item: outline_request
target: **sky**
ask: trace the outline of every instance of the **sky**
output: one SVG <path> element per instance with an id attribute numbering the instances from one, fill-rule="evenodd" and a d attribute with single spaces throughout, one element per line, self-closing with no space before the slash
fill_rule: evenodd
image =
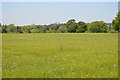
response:
<path id="1" fill-rule="evenodd" d="M 0 0 L 3 2 L 118 2 L 120 0 Z"/>
<path id="2" fill-rule="evenodd" d="M 112 21 L 116 15 L 118 11 L 118 3 L 117 1 L 113 2 L 13 2 L 8 2 L 4 0 L 2 3 L 2 23 L 5 24 L 25 25 L 36 24 L 40 24 L 45 25 L 43 24 L 58 23 L 64 23 L 71 19 L 75 19 L 77 21 L 75 22 L 82 21 L 83 21 L 87 23 L 95 21 L 99 21 L 112 22 Z"/>

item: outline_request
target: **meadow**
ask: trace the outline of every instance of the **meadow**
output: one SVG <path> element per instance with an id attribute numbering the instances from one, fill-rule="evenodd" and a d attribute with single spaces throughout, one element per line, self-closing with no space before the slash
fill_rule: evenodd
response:
<path id="1" fill-rule="evenodd" d="M 0 33 L 0 80 L 2 77 L 2 35 Z"/>
<path id="2" fill-rule="evenodd" d="M 2 37 L 2 77 L 5 78 L 117 78 L 118 76 L 118 34 L 102 33 L 39 33 L 37 34 L 3 34 Z"/>

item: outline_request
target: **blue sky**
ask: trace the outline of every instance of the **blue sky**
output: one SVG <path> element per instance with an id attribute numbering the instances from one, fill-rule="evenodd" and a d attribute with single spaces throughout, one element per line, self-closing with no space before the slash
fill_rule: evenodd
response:
<path id="1" fill-rule="evenodd" d="M 3 2 L 118 2 L 120 0 L 0 0 Z"/>
<path id="2" fill-rule="evenodd" d="M 114 18 L 115 17 L 117 12 L 118 12 L 118 3 L 116 2 L 3 2 L 2 5 L 2 23 L 5 24 L 12 24 L 10 23 L 17 25 L 21 25 L 38 24 L 48 24 L 58 22 L 63 23 L 69 20 L 70 19 L 75 19 L 77 21 L 92 22 L 97 20 L 98 21 L 102 21 L 100 20 L 107 22 L 111 22 Z"/>

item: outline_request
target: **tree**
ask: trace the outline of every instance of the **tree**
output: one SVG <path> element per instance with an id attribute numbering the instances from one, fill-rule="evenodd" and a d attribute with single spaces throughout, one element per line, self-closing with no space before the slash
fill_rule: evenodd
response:
<path id="1" fill-rule="evenodd" d="M 71 19 L 69 20 L 68 21 L 66 24 L 68 25 L 72 25 L 70 24 L 75 23 L 75 19 Z"/>
<path id="2" fill-rule="evenodd" d="M 119 11 L 116 18 L 115 16 L 115 18 L 112 22 L 113 27 L 115 30 L 116 31 L 120 32 L 120 13 Z"/>
<path id="3" fill-rule="evenodd" d="M 17 27 L 14 26 L 14 24 L 9 24 L 7 27 L 6 31 L 9 33 L 17 33 Z"/>
<path id="4" fill-rule="evenodd" d="M 78 29 L 78 24 L 77 23 L 73 23 L 68 27 L 67 31 L 71 33 L 77 32 L 76 31 L 77 27 Z"/>
<path id="5" fill-rule="evenodd" d="M 55 24 L 50 24 L 50 28 L 53 30 L 57 30 L 59 28 L 59 24 L 57 23 L 53 23 Z"/>
<path id="6" fill-rule="evenodd" d="M 96 21 L 91 23 L 90 23 L 88 27 L 89 32 L 97 33 L 101 33 L 105 32 L 105 34 L 108 30 L 108 26 L 106 26 L 106 23 L 102 21 Z"/>
<path id="7" fill-rule="evenodd" d="M 23 26 L 22 28 L 21 26 L 21 31 L 24 33 L 30 33 L 30 27 L 28 26 Z"/>
<path id="8" fill-rule="evenodd" d="M 47 33 L 57 33 L 57 31 L 55 30 L 50 29 L 45 32 Z"/>
<path id="9" fill-rule="evenodd" d="M 2 33 L 2 27 L 0 27 L 0 33 Z"/>
<path id="10" fill-rule="evenodd" d="M 40 31 L 42 33 L 46 33 L 47 31 L 48 29 L 49 31 L 49 27 L 46 25 L 42 25 Z"/>
<path id="11" fill-rule="evenodd" d="M 31 25 L 30 26 L 30 32 L 33 33 L 39 33 L 40 31 L 40 26 L 33 24 Z"/>
<path id="12" fill-rule="evenodd" d="M 35 29 L 31 29 L 30 32 L 33 33 L 39 33 L 41 31 L 39 29 L 33 28 Z"/>
<path id="13" fill-rule="evenodd" d="M 7 33 L 6 28 L 7 30 L 7 25 L 2 25 L 2 33 Z"/>
<path id="14" fill-rule="evenodd" d="M 28 27 L 31 29 L 40 29 L 41 27 L 41 25 L 37 25 L 33 24 Z"/>
<path id="15" fill-rule="evenodd" d="M 60 25 L 58 30 L 56 30 L 58 31 L 56 32 L 63 33 L 67 32 L 67 28 L 63 25 Z"/>
<path id="16" fill-rule="evenodd" d="M 17 33 L 22 33 L 21 28 L 20 26 L 16 26 L 17 28 Z"/>
<path id="17" fill-rule="evenodd" d="M 83 33 L 87 30 L 87 26 L 84 22 L 80 21 L 79 23 L 78 21 L 78 27 L 76 31 L 78 33 Z"/>

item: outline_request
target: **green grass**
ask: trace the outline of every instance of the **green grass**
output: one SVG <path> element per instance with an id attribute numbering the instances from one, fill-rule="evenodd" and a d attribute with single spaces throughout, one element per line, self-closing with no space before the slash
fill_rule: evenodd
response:
<path id="1" fill-rule="evenodd" d="M 2 35 L 0 33 L 0 80 L 2 77 Z"/>
<path id="2" fill-rule="evenodd" d="M 107 34 L 102 33 L 98 34 L 86 33 L 82 34 L 76 33 L 42 33 L 40 34 L 3 34 L 3 42 L 2 48 L 3 52 L 2 56 L 3 64 L 3 69 L 2 77 L 5 78 L 117 78 L 118 76 L 118 34 L 111 34 L 105 33 Z"/>

